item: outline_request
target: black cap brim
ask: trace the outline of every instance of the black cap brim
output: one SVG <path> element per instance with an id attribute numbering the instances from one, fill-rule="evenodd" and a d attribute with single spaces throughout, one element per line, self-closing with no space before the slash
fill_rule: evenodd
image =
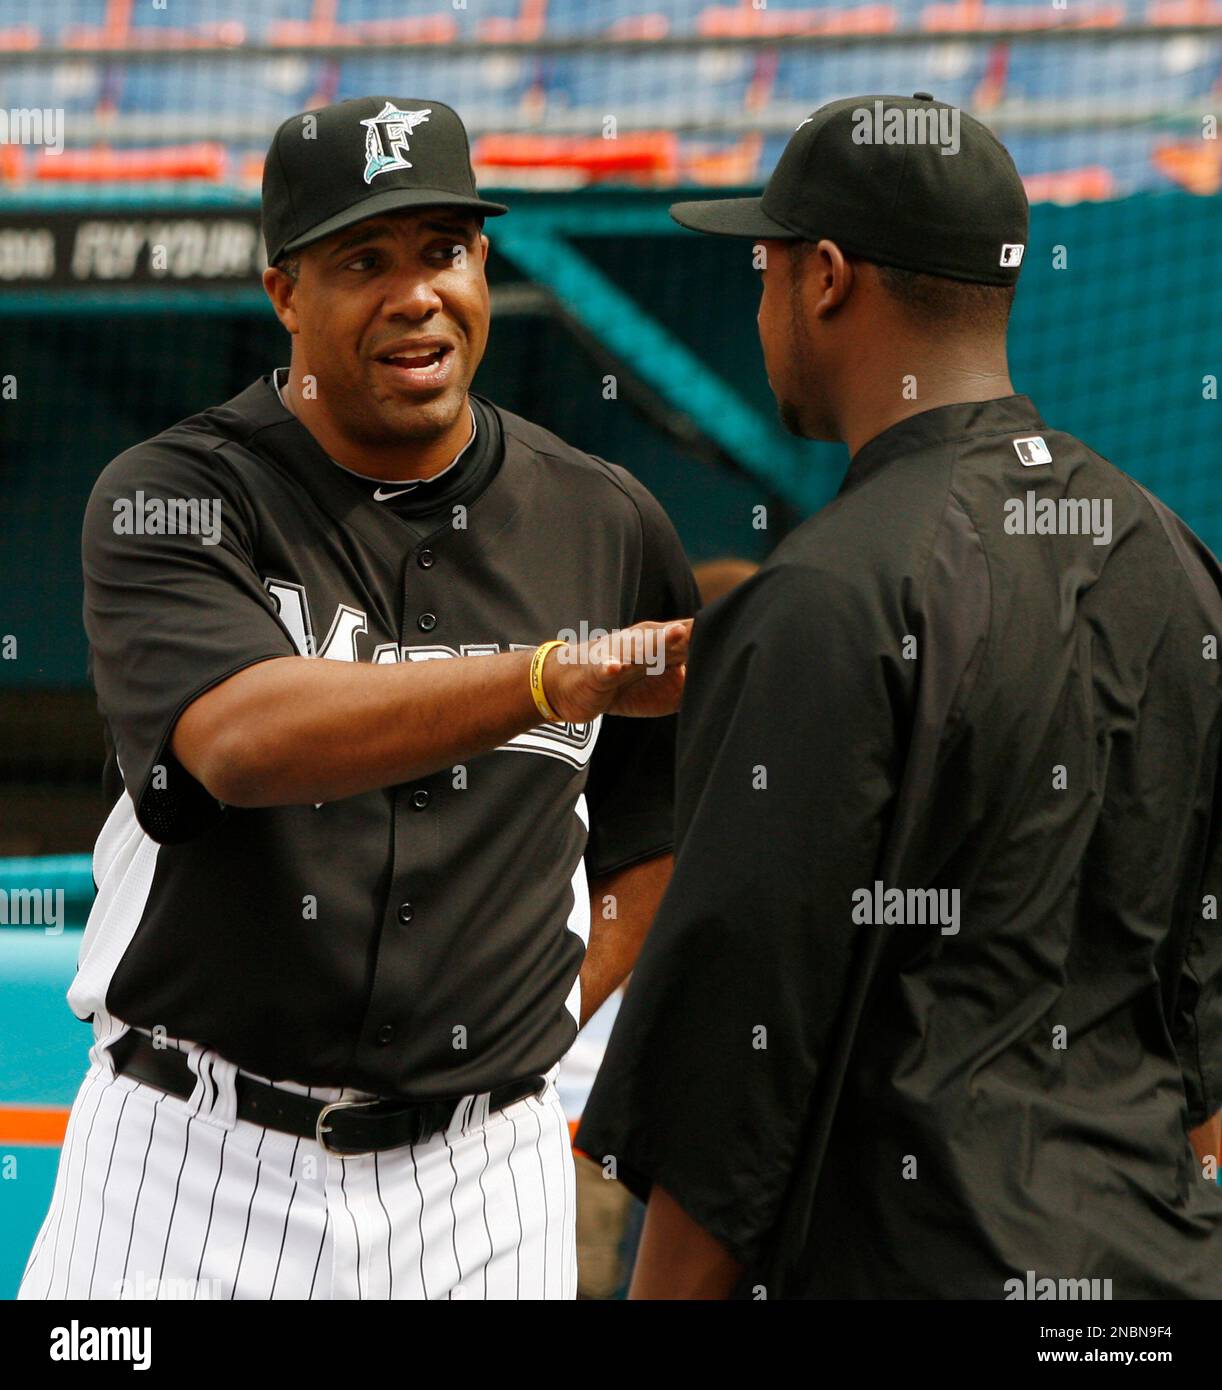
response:
<path id="1" fill-rule="evenodd" d="M 681 225 L 695 231 L 722 236 L 755 239 L 784 239 L 801 240 L 800 236 L 763 212 L 761 196 L 740 198 L 681 202 L 669 207 L 670 216 Z"/>
<path id="2" fill-rule="evenodd" d="M 303 233 L 284 245 L 274 260 L 372 217 L 400 210 L 442 207 L 463 210 L 486 216 L 502 215 L 510 210 L 507 206 L 475 197 L 469 197 L 449 190 L 418 188 L 389 190 L 364 199 Z"/>

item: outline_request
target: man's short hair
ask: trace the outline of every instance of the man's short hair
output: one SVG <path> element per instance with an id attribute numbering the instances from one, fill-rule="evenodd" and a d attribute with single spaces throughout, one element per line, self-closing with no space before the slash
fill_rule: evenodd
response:
<path id="1" fill-rule="evenodd" d="M 885 292 L 917 323 L 923 328 L 952 328 L 982 332 L 1005 332 L 1015 294 L 1015 285 L 989 285 L 964 281 L 867 262 L 863 257 L 846 255 L 853 264 L 874 264 Z M 799 240 L 791 245 L 794 270 L 799 272 L 814 243 Z M 793 281 L 795 295 L 799 276 L 795 273 Z"/>
<path id="2" fill-rule="evenodd" d="M 981 332 L 1005 332 L 1017 287 L 1013 285 L 992 285 L 963 281 L 877 264 L 879 279 L 889 296 L 923 327 L 954 326 Z"/>

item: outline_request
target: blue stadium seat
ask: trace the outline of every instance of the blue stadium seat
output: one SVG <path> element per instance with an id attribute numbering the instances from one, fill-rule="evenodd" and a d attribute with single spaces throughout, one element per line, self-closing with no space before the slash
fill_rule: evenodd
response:
<path id="1" fill-rule="evenodd" d="M 1127 107 L 1152 103 L 1173 105 L 1207 96 L 1218 79 L 1222 60 L 1222 41 L 1183 35 L 1152 35 L 1147 39 L 1128 41 L 1101 39 L 1087 50 L 1079 43 L 1061 48 L 1042 41 L 1012 42 L 1003 97 L 1008 101 L 1088 107 L 1102 98 L 1122 111 Z"/>
<path id="2" fill-rule="evenodd" d="M 65 29 L 81 26 L 101 26 L 105 18 L 107 6 L 106 0 L 0 0 L 0 30 L 34 25 L 40 32 L 42 45 L 58 42 Z"/>
<path id="3" fill-rule="evenodd" d="M 772 101 L 805 106 L 809 111 L 838 98 L 867 93 L 906 95 L 922 90 L 951 105 L 972 106 L 972 98 L 984 76 L 988 57 L 986 45 L 952 42 L 911 45 L 854 46 L 837 49 L 791 48 L 781 53 L 772 92 Z"/>
<path id="4" fill-rule="evenodd" d="M 1129 127 L 1077 133 L 1065 132 L 999 132 L 1022 175 L 1029 178 L 1098 165 L 1110 171 L 1115 181 L 1115 196 L 1122 197 L 1143 189 L 1174 186 L 1152 164 L 1151 157 L 1156 147 L 1167 140 L 1167 136 L 1146 128 Z"/>
<path id="5" fill-rule="evenodd" d="M 609 57 L 588 52 L 550 55 L 544 63 L 544 84 L 548 115 L 575 110 L 589 113 L 596 121 L 589 133 L 597 133 L 602 116 L 610 113 L 634 126 L 667 126 L 684 118 L 698 118 L 698 123 L 715 127 L 727 112 L 740 117 L 755 68 L 755 54 L 745 49 L 716 49 L 697 52 L 667 51 Z"/>
<path id="6" fill-rule="evenodd" d="M 224 114 L 281 119 L 304 108 L 314 88 L 317 61 L 291 56 L 258 60 L 223 57 L 203 59 L 186 55 L 156 63 L 136 62 L 126 67 L 117 109 L 123 113 L 191 113 Z"/>
<path id="7" fill-rule="evenodd" d="M 44 63 L 19 64 L 5 67 L 3 83 L 3 102 L 7 109 L 43 108 L 62 109 L 67 113 L 86 113 L 94 111 L 103 92 L 104 72 L 102 66 L 91 61 L 67 60 L 51 65 Z"/>
<path id="8" fill-rule="evenodd" d="M 527 55 L 495 54 L 449 57 L 432 54 L 426 48 L 417 53 L 350 57 L 341 62 L 335 101 L 381 93 L 411 97 L 434 98 L 454 107 L 468 121 L 475 124 L 475 112 L 481 125 L 498 114 L 517 114 L 534 80 L 536 61 Z"/>
<path id="9" fill-rule="evenodd" d="M 197 33 L 210 31 L 226 24 L 241 23 L 247 41 L 262 41 L 273 24 L 286 20 L 309 20 L 314 7 L 314 0 L 217 0 L 193 0 L 187 5 L 168 0 L 164 9 L 156 9 L 145 0 L 132 6 L 131 25 L 143 41 L 147 37 L 147 31 L 161 29 L 178 32 Z"/>

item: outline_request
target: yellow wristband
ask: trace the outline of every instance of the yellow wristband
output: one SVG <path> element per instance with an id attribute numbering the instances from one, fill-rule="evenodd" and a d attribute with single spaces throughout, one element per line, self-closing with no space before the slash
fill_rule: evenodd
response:
<path id="1" fill-rule="evenodd" d="M 554 648 L 568 645 L 562 640 L 554 639 L 541 644 L 534 653 L 530 668 L 530 682 L 532 695 L 539 711 L 547 721 L 556 723 L 565 722 L 553 708 L 547 698 L 542 679 L 544 665 L 547 655 Z"/>

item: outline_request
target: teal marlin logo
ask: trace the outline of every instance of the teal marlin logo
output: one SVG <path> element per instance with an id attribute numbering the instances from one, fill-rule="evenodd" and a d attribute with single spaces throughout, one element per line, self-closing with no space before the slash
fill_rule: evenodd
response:
<path id="1" fill-rule="evenodd" d="M 409 169 L 414 167 L 406 157 L 409 148 L 408 137 L 416 127 L 428 120 L 432 110 L 402 111 L 387 101 L 382 111 L 375 117 L 360 122 L 366 129 L 365 146 L 367 161 L 363 180 L 369 185 L 377 175 L 392 169 Z"/>

